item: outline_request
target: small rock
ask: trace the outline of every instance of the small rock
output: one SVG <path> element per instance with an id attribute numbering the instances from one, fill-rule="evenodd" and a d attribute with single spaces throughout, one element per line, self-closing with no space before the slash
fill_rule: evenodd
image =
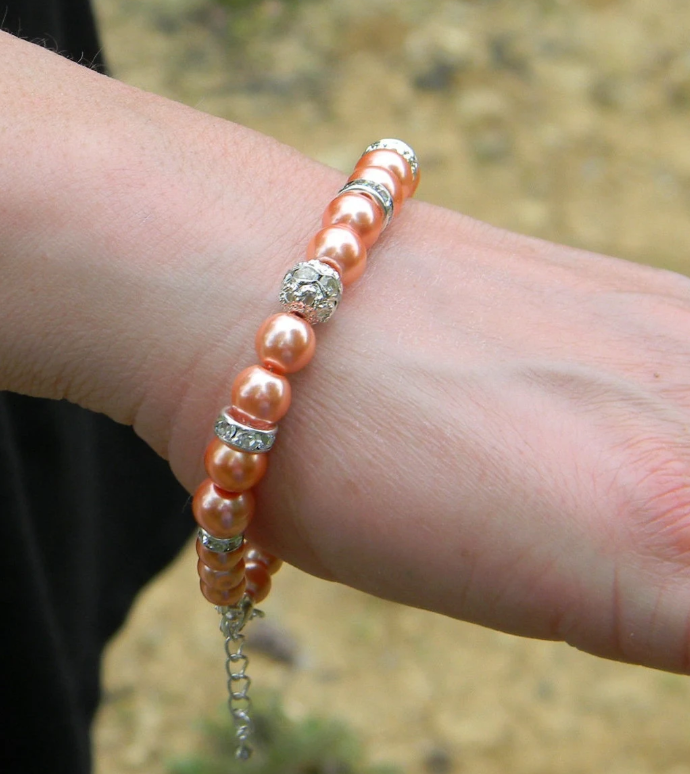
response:
<path id="1" fill-rule="evenodd" d="M 297 642 L 287 630 L 272 623 L 261 620 L 253 623 L 251 629 L 247 629 L 247 642 L 253 651 L 260 653 L 277 662 L 291 666 L 295 666 L 298 660 L 299 648 Z"/>
<path id="2" fill-rule="evenodd" d="M 507 132 L 497 128 L 490 128 L 474 135 L 471 140 L 471 147 L 473 154 L 479 161 L 490 162 L 500 161 L 506 158 L 511 154 L 512 146 L 511 137 Z"/>
<path id="3" fill-rule="evenodd" d="M 512 150 L 512 137 L 509 117 L 511 112 L 509 103 L 499 92 L 484 87 L 463 91 L 455 103 L 458 116 L 467 129 L 471 151 L 478 160 L 492 162 L 501 160 L 509 156 Z"/>
<path id="4" fill-rule="evenodd" d="M 430 774 L 450 774 L 454 769 L 452 758 L 448 751 L 440 747 L 431 750 L 425 757 L 423 763 L 424 770 Z"/>
<path id="5" fill-rule="evenodd" d="M 475 88 L 462 91 L 456 102 L 456 108 L 458 115 L 466 124 L 474 125 L 503 122 L 507 120 L 510 112 L 510 106 L 506 99 L 497 91 L 487 88 Z"/>
<path id="6" fill-rule="evenodd" d="M 476 66 L 483 55 L 476 39 L 467 30 L 452 26 L 444 25 L 439 21 L 419 29 L 406 38 L 405 51 L 413 77 L 413 82 L 418 89 L 429 91 L 442 91 L 450 89 L 454 84 L 459 73 Z"/>
<path id="7" fill-rule="evenodd" d="M 495 68 L 507 70 L 514 72 L 521 76 L 526 75 L 528 68 L 528 63 L 529 57 L 517 36 L 513 34 L 501 34 L 493 37 L 488 44 L 492 62 Z"/>
<path id="8" fill-rule="evenodd" d="M 442 62 L 458 71 L 477 64 L 481 56 L 481 50 L 476 38 L 468 30 L 442 23 L 442 19 L 419 28 L 407 37 L 405 44 L 405 53 L 410 64 L 419 69 L 428 67 L 435 62 Z"/>
<path id="9" fill-rule="evenodd" d="M 690 109 L 690 52 L 687 55 L 679 59 L 673 66 L 669 75 L 668 84 L 668 94 L 669 100 L 672 106 L 679 109 Z"/>
<path id="10" fill-rule="evenodd" d="M 414 82 L 415 87 L 423 91 L 442 91 L 449 90 L 455 82 L 456 69 L 453 65 L 442 61 L 436 61 L 429 69 L 415 77 Z"/>

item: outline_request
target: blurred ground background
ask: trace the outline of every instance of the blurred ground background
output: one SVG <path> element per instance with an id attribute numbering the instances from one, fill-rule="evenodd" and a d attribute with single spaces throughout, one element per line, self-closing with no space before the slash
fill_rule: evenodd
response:
<path id="1" fill-rule="evenodd" d="M 106 55 L 118 79 L 266 132 L 346 172 L 369 142 L 383 136 L 400 136 L 415 147 L 424 168 L 418 196 L 510 229 L 690 273 L 690 4 L 682 0 L 286 0 L 96 0 Z M 556 644 L 521 640 L 376 600 L 285 568 L 276 579 L 265 625 L 255 627 L 252 671 L 256 685 L 284 690 L 288 715 L 322 714 L 345 719 L 366 742 L 371 760 L 396 763 L 405 774 L 447 774 L 451 772 L 537 774 L 690 774 L 690 680 L 601 661 Z M 194 557 L 189 552 L 147 591 L 105 660 L 105 699 L 95 734 L 97 774 L 164 774 L 169 761 L 201 744 L 200 719 L 211 714 L 224 699 L 222 648 L 215 613 L 198 595 Z"/>

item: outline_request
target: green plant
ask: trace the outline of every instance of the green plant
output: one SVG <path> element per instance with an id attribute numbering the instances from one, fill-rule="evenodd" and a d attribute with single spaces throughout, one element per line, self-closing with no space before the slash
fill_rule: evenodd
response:
<path id="1" fill-rule="evenodd" d="M 190 758 L 174 760 L 169 765 L 170 774 L 400 774 L 395 767 L 368 765 L 365 761 L 361 744 L 352 730 L 341 722 L 331 718 L 309 717 L 299 721 L 291 720 L 285 713 L 279 696 L 274 694 L 257 694 L 254 700 L 253 714 L 255 730 L 252 740 L 255 752 L 248 762 L 239 762 L 234 757 L 235 746 L 233 728 L 226 709 L 217 717 L 204 722 L 204 751 Z"/>

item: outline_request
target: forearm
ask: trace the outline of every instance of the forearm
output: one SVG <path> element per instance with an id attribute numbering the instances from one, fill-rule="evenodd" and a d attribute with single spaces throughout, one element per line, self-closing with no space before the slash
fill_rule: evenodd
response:
<path id="1" fill-rule="evenodd" d="M 411 201 L 372 251 L 365 279 L 348 288 L 342 311 L 319 332 L 315 362 L 292 379 L 295 397 L 258 493 L 260 508 L 249 530 L 263 546 L 304 569 L 389 598 L 523 634 L 561 638 L 594 652 L 675 670 L 690 670 L 687 612 L 690 607 L 690 448 L 689 283 L 679 276 L 502 232 L 438 208 Z M 282 273 L 301 257 L 342 177 L 267 138 L 104 78 L 25 43 L 0 35 L 3 158 L 0 164 L 0 388 L 69 399 L 128 423 L 169 462 L 178 478 L 191 491 L 204 476 L 200 457 L 237 371 L 255 361 L 252 342 L 258 325 L 273 310 Z"/>
<path id="2" fill-rule="evenodd" d="M 192 364 L 204 358 L 197 345 L 199 331 L 219 362 L 237 360 L 239 337 L 231 334 L 262 295 L 274 291 L 275 276 L 297 256 L 323 200 L 338 182 L 338 176 L 269 138 L 126 86 L 35 46 L 0 33 L 2 163 L 0 169 L 1 288 L 0 387 L 48 397 L 65 397 L 129 423 L 154 380 L 164 381 L 174 405 L 191 377 Z"/>

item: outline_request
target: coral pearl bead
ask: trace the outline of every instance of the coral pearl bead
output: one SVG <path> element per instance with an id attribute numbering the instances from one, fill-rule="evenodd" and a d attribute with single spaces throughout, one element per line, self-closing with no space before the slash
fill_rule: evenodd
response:
<path id="1" fill-rule="evenodd" d="M 266 567 L 262 563 L 246 563 L 246 593 L 253 597 L 255 604 L 263 601 L 269 594 L 271 587 L 271 577 Z"/>
<path id="2" fill-rule="evenodd" d="M 251 488 L 262 478 L 267 469 L 268 458 L 266 454 L 255 454 L 235 449 L 225 444 L 219 438 L 214 438 L 208 445 L 204 459 L 205 467 L 209 476 L 218 487 L 229 492 L 241 492 Z"/>
<path id="3" fill-rule="evenodd" d="M 312 327 L 305 319 L 287 313 L 279 313 L 268 318 L 262 325 L 257 333 L 256 340 L 256 351 L 264 367 L 269 368 L 280 374 L 297 372 L 306 366 L 312 358 L 315 351 L 316 338 Z"/>
<path id="4" fill-rule="evenodd" d="M 284 562 L 279 558 L 254 546 L 249 546 L 245 552 L 245 558 L 246 562 L 254 564 L 261 564 L 266 567 L 270 575 L 274 575 L 281 567 Z"/>
<path id="5" fill-rule="evenodd" d="M 221 571 L 215 570 L 205 564 L 200 559 L 197 564 L 197 570 L 201 581 L 206 584 L 209 588 L 223 590 L 229 590 L 235 588 L 241 583 L 245 576 L 245 568 L 244 561 L 241 561 L 230 570 L 226 571 Z"/>
<path id="6" fill-rule="evenodd" d="M 371 166 L 358 166 L 356 170 L 351 176 L 348 181 L 349 182 L 360 179 L 365 179 L 383 186 L 388 190 L 391 195 L 395 215 L 399 212 L 403 202 L 403 193 L 402 184 L 397 176 L 386 168 Z"/>
<path id="7" fill-rule="evenodd" d="M 367 167 L 376 167 L 383 168 L 394 174 L 401 183 L 403 199 L 407 199 L 413 195 L 417 185 L 417 181 L 407 160 L 395 151 L 386 149 L 377 149 L 364 154 L 357 163 L 355 171 L 363 169 Z"/>
<path id="8" fill-rule="evenodd" d="M 272 372 L 260 366 L 255 365 L 243 370 L 236 378 L 232 388 L 232 400 L 233 408 L 237 408 L 243 416 L 263 422 L 273 424 L 279 421 L 286 413 L 289 408 L 291 399 L 291 391 L 289 383 L 284 376 Z"/>
<path id="9" fill-rule="evenodd" d="M 364 245 L 368 250 L 376 241 L 384 228 L 384 215 L 380 206 L 366 195 L 350 192 L 338 196 L 330 202 L 322 218 L 323 227 L 334 225 L 343 225 L 348 227 L 358 234 Z"/>
<path id="10" fill-rule="evenodd" d="M 210 587 L 202 581 L 200 581 L 201 592 L 206 599 L 213 604 L 219 606 L 231 606 L 236 604 L 241 600 L 245 593 L 247 580 L 243 579 L 238 586 L 231 589 L 219 589 Z"/>
<path id="11" fill-rule="evenodd" d="M 198 557 L 207 567 L 220 572 L 227 572 L 231 570 L 245 559 L 245 546 L 240 546 L 237 550 L 226 552 L 216 552 L 204 546 L 200 539 L 197 538 L 196 545 L 196 549 Z"/>
<path id="12" fill-rule="evenodd" d="M 346 226 L 341 225 L 327 226 L 318 232 L 311 241 L 307 249 L 307 258 L 320 260 L 336 269 L 340 274 L 344 285 L 349 285 L 361 276 L 366 266 L 366 249 L 360 237 L 352 230 Z"/>
<path id="13" fill-rule="evenodd" d="M 253 494 L 249 491 L 238 493 L 231 493 L 218 488 L 211 479 L 207 479 L 200 485 L 195 494 L 192 503 L 192 510 L 197 523 L 210 534 L 216 538 L 225 539 L 239 536 L 245 531 L 254 512 L 255 502 Z"/>

